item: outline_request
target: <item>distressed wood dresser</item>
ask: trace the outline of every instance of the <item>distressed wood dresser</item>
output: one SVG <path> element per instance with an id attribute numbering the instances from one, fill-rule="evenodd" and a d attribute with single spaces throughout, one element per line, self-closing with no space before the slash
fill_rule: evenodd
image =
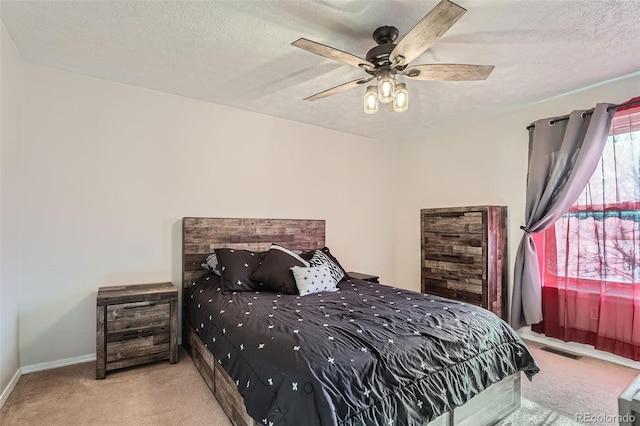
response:
<path id="1" fill-rule="evenodd" d="M 96 379 L 104 379 L 107 371 L 154 361 L 168 359 L 172 363 L 177 363 L 177 310 L 178 292 L 171 282 L 162 283 L 101 287 L 98 289 L 96 316 L 97 325 L 96 346 Z"/>
<path id="2" fill-rule="evenodd" d="M 475 206 L 467 207 L 421 209 L 421 290 L 424 292 L 481 306 L 506 320 L 507 312 L 508 263 L 507 258 L 507 206 Z"/>

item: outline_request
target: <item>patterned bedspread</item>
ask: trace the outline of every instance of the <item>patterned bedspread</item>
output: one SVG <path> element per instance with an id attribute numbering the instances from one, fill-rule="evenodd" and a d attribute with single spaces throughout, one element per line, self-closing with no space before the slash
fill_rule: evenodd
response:
<path id="1" fill-rule="evenodd" d="M 460 406 L 487 387 L 521 370 L 530 378 L 540 371 L 529 351 L 512 328 L 489 311 L 470 305 L 420 293 L 353 279 L 339 283 L 340 291 L 304 296 L 252 292 L 222 293 L 217 276 L 209 273 L 194 283 L 185 299 L 188 320 L 217 360 L 236 383 L 250 416 L 267 425 L 422 425 L 454 407 Z"/>

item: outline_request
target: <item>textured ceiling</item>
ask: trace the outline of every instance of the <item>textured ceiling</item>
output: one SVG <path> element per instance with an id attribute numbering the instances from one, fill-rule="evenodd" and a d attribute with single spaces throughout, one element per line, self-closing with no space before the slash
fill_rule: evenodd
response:
<path id="1" fill-rule="evenodd" d="M 428 132 L 443 125 L 473 120 L 640 70 L 640 1 L 459 0 L 458 4 L 468 12 L 412 65 L 424 63 L 456 63 L 489 64 L 497 66 L 487 81 L 474 82 L 407 81 L 411 106 L 406 113 L 391 113 L 383 109 L 373 116 L 362 113 L 363 86 L 314 102 L 302 101 L 304 97 L 367 75 L 362 71 L 290 46 L 301 36 L 363 57 L 375 44 L 370 34 L 380 25 L 394 25 L 404 35 L 439 1 L 360 1 L 338 0 L 297 1 L 221 1 L 175 2 L 83 1 L 70 2 L 2 1 L 0 6 L 1 18 L 26 61 L 141 87 L 172 93 L 351 133 L 388 140 L 419 140 Z"/>

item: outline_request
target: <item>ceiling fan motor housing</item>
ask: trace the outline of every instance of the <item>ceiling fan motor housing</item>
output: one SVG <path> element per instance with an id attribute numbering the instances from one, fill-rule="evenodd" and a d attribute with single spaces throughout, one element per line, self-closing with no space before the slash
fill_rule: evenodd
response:
<path id="1" fill-rule="evenodd" d="M 398 29 L 392 26 L 383 26 L 376 29 L 373 33 L 373 38 L 379 45 L 393 43 L 396 39 L 399 33 Z"/>
<path id="2" fill-rule="evenodd" d="M 368 51 L 365 58 L 370 62 L 377 66 L 390 65 L 389 56 L 395 47 L 395 44 L 390 43 L 388 44 L 383 44 L 375 47 Z"/>
<path id="3" fill-rule="evenodd" d="M 377 68 L 381 66 L 390 66 L 391 64 L 389 57 L 396 46 L 394 43 L 399 33 L 398 29 L 392 26 L 383 26 L 376 29 L 373 33 L 373 38 L 379 45 L 368 51 L 365 58 L 370 62 L 374 64 Z"/>

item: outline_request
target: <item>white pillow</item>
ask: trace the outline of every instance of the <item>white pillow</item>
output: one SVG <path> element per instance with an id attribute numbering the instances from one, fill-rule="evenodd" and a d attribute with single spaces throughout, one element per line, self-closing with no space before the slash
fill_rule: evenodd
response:
<path id="1" fill-rule="evenodd" d="M 296 285 L 301 296 L 322 292 L 333 292 L 338 290 L 336 286 L 338 282 L 332 275 L 330 269 L 327 265 L 319 265 L 321 266 L 302 267 L 298 266 L 294 266 L 290 268 L 294 276 Z"/>
<path id="2" fill-rule="evenodd" d="M 270 246 L 270 250 L 275 249 L 287 254 L 300 262 L 306 266 L 310 266 L 309 262 L 308 262 L 298 255 L 295 250 L 290 250 L 284 247 L 277 244 L 273 244 Z"/>

